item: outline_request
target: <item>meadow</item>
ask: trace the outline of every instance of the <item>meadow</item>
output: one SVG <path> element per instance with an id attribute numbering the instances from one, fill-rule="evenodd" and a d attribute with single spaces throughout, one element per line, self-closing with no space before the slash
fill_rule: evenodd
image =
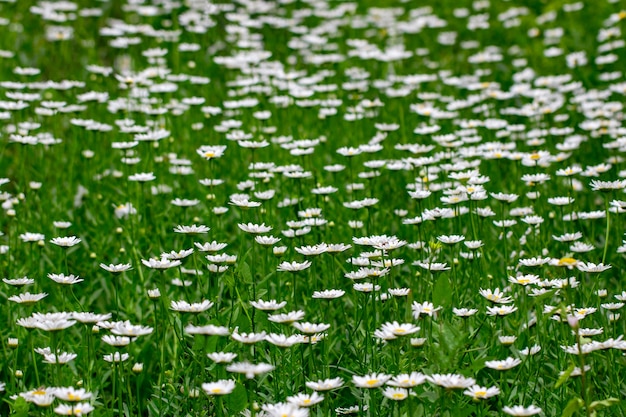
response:
<path id="1" fill-rule="evenodd" d="M 626 8 L 617 0 L 561 1 L 244 0 L 0 1 L 0 316 L 0 416 L 232 416 L 289 417 L 352 415 L 369 416 L 624 416 L 626 388 L 625 286 L 626 128 L 624 124 Z"/>

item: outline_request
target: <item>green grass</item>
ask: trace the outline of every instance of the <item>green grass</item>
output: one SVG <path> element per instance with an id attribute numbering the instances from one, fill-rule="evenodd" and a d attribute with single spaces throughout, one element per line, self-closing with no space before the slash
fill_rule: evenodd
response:
<path id="1" fill-rule="evenodd" d="M 291 2 L 146 4 L 79 1 L 71 3 L 0 2 L 0 80 L 0 185 L 3 214 L 0 218 L 0 300 L 0 348 L 1 415 L 190 416 L 327 416 L 352 413 L 367 416 L 624 415 L 624 298 L 624 141 L 623 110 L 625 49 L 621 42 L 626 14 L 617 2 L 467 2 Z M 61 247 L 52 239 L 72 236 L 80 240 Z M 584 52 L 587 62 L 570 65 L 575 52 Z M 56 363 L 53 353 L 69 353 L 67 364 Z M 37 301 L 22 302 L 25 293 L 40 294 Z M 73 30 L 49 36 L 54 25 Z M 129 265 L 110 273 L 101 265 Z M 265 245 L 256 236 L 281 238 Z M 164 254 L 181 262 L 162 262 Z"/>

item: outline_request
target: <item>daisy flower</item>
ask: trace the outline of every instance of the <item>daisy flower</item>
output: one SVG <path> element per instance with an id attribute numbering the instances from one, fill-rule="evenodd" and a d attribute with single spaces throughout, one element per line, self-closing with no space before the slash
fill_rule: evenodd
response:
<path id="1" fill-rule="evenodd" d="M 516 405 L 511 407 L 509 406 L 504 406 L 502 409 L 503 412 L 512 416 L 531 416 L 536 415 L 542 412 L 541 408 L 534 405 L 530 405 L 529 407 L 525 407 L 520 405 Z"/>
<path id="2" fill-rule="evenodd" d="M 487 399 L 500 394 L 499 388 L 495 387 L 482 387 L 478 385 L 474 385 L 464 391 L 463 390 L 463 394 L 471 397 L 476 400 L 481 399 Z"/>
<path id="3" fill-rule="evenodd" d="M 398 388 L 388 387 L 383 391 L 383 395 L 387 398 L 394 401 L 400 401 L 404 400 L 409 397 L 409 392 L 408 390 L 403 388 Z"/>
<path id="4" fill-rule="evenodd" d="M 71 247 L 76 245 L 80 243 L 82 239 L 80 239 L 75 236 L 71 236 L 67 237 L 57 237 L 50 240 L 50 242 L 58 246 L 65 247 Z"/>
<path id="5" fill-rule="evenodd" d="M 353 375 L 352 380 L 355 386 L 362 388 L 374 388 L 379 387 L 383 385 L 390 379 L 391 379 L 391 375 L 380 373 L 374 373 L 361 376 Z"/>
<path id="6" fill-rule="evenodd" d="M 211 396 L 214 395 L 225 395 L 231 393 L 234 389 L 236 385 L 234 380 L 220 380 L 216 382 L 206 383 L 202 383 L 202 388 L 206 394 Z"/>

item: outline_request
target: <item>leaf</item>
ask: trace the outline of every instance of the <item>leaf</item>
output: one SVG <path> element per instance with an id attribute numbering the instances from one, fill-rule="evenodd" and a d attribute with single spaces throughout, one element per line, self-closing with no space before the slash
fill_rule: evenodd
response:
<path id="1" fill-rule="evenodd" d="M 583 400 L 577 397 L 575 397 L 570 400 L 564 410 L 561 417 L 571 417 L 574 413 L 582 408 L 584 404 Z"/>
<path id="2" fill-rule="evenodd" d="M 11 414 L 12 416 L 21 417 L 27 417 L 28 415 L 29 405 L 25 400 L 23 397 L 18 397 L 14 402 L 12 405 L 13 413 Z"/>
<path id="3" fill-rule="evenodd" d="M 435 284 L 433 291 L 433 297 L 432 301 L 435 306 L 451 307 L 452 303 L 452 288 L 449 280 L 445 274 L 440 274 Z"/>
<path id="4" fill-rule="evenodd" d="M 606 398 L 608 399 L 591 402 L 590 407 L 589 405 L 590 410 L 595 410 L 597 409 L 609 407 L 615 405 L 619 403 L 619 399 L 615 398 Z"/>
<path id="5" fill-rule="evenodd" d="M 247 393 L 245 388 L 241 384 L 237 384 L 232 392 L 226 396 L 226 404 L 228 408 L 228 415 L 234 415 L 238 414 L 247 407 L 248 403 Z"/>
<path id="6" fill-rule="evenodd" d="M 575 365 L 573 362 L 560 376 L 555 384 L 555 388 L 557 388 L 564 384 L 569 378 L 571 374 L 574 370 L 575 369 Z"/>
<path id="7" fill-rule="evenodd" d="M 246 262 L 242 262 L 244 263 L 239 264 L 238 271 L 242 281 L 243 282 L 247 284 L 251 284 L 252 282 L 252 276 L 251 271 L 249 266 Z"/>

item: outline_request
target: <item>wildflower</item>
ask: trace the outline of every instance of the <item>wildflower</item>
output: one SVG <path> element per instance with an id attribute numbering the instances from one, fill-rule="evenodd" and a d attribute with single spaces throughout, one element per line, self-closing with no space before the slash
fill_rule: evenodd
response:
<path id="1" fill-rule="evenodd" d="M 214 241 L 210 242 L 202 243 L 194 242 L 195 247 L 201 252 L 217 252 L 227 247 L 227 243 L 218 243 L 217 241 Z"/>
<path id="2" fill-rule="evenodd" d="M 485 364 L 486 367 L 497 370 L 507 370 L 512 368 L 521 364 L 521 359 L 509 357 L 504 360 L 498 360 L 486 361 Z"/>
<path id="3" fill-rule="evenodd" d="M 534 355 L 541 351 L 541 347 L 538 345 L 533 345 L 533 346 L 526 348 L 523 349 L 519 351 L 520 354 L 525 356 Z"/>
<path id="4" fill-rule="evenodd" d="M 373 373 L 362 376 L 353 375 L 352 380 L 355 386 L 362 388 L 374 388 L 379 387 L 385 384 L 392 377 L 386 374 L 380 373 Z"/>
<path id="5" fill-rule="evenodd" d="M 218 380 L 220 381 L 209 383 L 202 383 L 202 388 L 207 395 L 225 395 L 231 393 L 234 389 L 236 384 L 234 380 Z"/>
<path id="6" fill-rule="evenodd" d="M 477 385 L 473 385 L 473 386 L 464 391 L 463 394 L 472 397 L 476 400 L 481 399 L 487 399 L 500 394 L 499 388 L 495 387 L 490 387 L 488 388 Z"/>
<path id="7" fill-rule="evenodd" d="M 271 246 L 279 242 L 282 239 L 271 236 L 257 236 L 256 235 L 255 240 L 258 244 L 265 246 Z"/>
<path id="8" fill-rule="evenodd" d="M 395 376 L 387 382 L 388 385 L 396 387 L 407 388 L 411 388 L 423 384 L 426 380 L 426 376 L 418 372 L 413 372 L 409 374 L 400 374 Z"/>
<path id="9" fill-rule="evenodd" d="M 297 252 L 305 256 L 316 256 L 326 252 L 327 250 L 327 245 L 323 243 L 318 245 L 298 247 L 295 248 L 296 252 Z"/>
<path id="10" fill-rule="evenodd" d="M 65 247 L 71 247 L 76 245 L 82 241 L 78 238 L 74 236 L 70 236 L 68 237 L 57 237 L 50 240 L 50 242 L 58 246 Z"/>
<path id="11" fill-rule="evenodd" d="M 357 283 L 353 285 L 353 289 L 357 291 L 362 292 L 368 293 L 369 292 L 378 291 L 381 289 L 380 285 L 375 285 L 371 283 Z"/>
<path id="12" fill-rule="evenodd" d="M 457 308 L 453 308 L 453 313 L 458 316 L 461 317 L 468 317 L 473 315 L 479 311 L 477 309 Z"/>
<path id="13" fill-rule="evenodd" d="M 505 405 L 502 409 L 503 412 L 512 416 L 530 416 L 538 414 L 542 412 L 542 409 L 538 407 L 533 405 L 526 407 L 520 405 L 516 405 L 511 407 Z"/>
<path id="14" fill-rule="evenodd" d="M 576 264 L 576 268 L 583 272 L 594 273 L 600 273 L 605 271 L 611 268 L 611 265 L 605 265 L 601 263 L 599 264 L 595 264 L 590 262 L 588 263 L 583 262 L 579 262 Z"/>
<path id="15" fill-rule="evenodd" d="M 330 289 L 332 290 L 316 291 L 313 293 L 312 298 L 321 299 L 333 299 L 342 297 L 345 293 L 345 291 L 341 290 Z"/>
<path id="16" fill-rule="evenodd" d="M 305 311 L 299 310 L 298 311 L 294 311 L 283 314 L 279 314 L 273 315 L 268 316 L 268 320 L 274 322 L 279 323 L 292 324 L 292 323 L 303 319 L 305 315 Z"/>
<path id="17" fill-rule="evenodd" d="M 49 294 L 46 293 L 32 294 L 28 292 L 8 297 L 8 300 L 15 302 L 19 304 L 33 304 L 39 301 L 44 298 Z"/>
<path id="18" fill-rule="evenodd" d="M 72 274 L 67 276 L 63 273 L 59 274 L 49 273 L 47 277 L 60 284 L 69 285 L 70 285 L 78 283 L 84 281 L 84 280 L 79 277 Z"/>
<path id="19" fill-rule="evenodd" d="M 63 352 L 55 354 L 52 353 L 44 355 L 43 363 L 51 364 L 65 364 L 70 362 L 76 358 L 78 354 L 72 353 Z"/>
<path id="20" fill-rule="evenodd" d="M 190 324 L 184 328 L 186 333 L 191 335 L 198 334 L 207 335 L 226 336 L 230 336 L 230 331 L 227 327 L 223 326 L 218 326 L 210 324 L 203 326 L 197 326 Z"/>
<path id="21" fill-rule="evenodd" d="M 56 398 L 53 394 L 55 388 L 48 388 L 42 387 L 37 389 L 25 392 L 19 394 L 25 401 L 33 403 L 40 407 L 49 407 Z M 0 391 L 4 391 L 4 384 L 0 384 L 2 389 Z"/>
<path id="22" fill-rule="evenodd" d="M 171 309 L 175 311 L 191 313 L 198 313 L 206 311 L 214 305 L 214 303 L 208 300 L 204 300 L 199 303 L 189 303 L 185 301 L 177 301 L 171 300 Z"/>
<path id="23" fill-rule="evenodd" d="M 441 305 L 435 308 L 433 303 L 428 301 L 424 301 L 423 303 L 413 302 L 412 306 L 411 306 L 413 313 L 414 318 L 418 319 L 420 315 L 424 314 L 432 317 L 434 313 L 441 309 Z"/>
<path id="24" fill-rule="evenodd" d="M 130 215 L 134 215 L 137 214 L 137 211 L 132 204 L 133 203 L 128 202 L 128 203 L 121 204 L 116 206 L 114 206 L 114 213 L 115 217 L 119 219 L 126 218 Z"/>
<path id="25" fill-rule="evenodd" d="M 319 403 L 323 401 L 324 397 L 316 392 L 311 393 L 313 394 L 300 393 L 296 395 L 287 397 L 287 402 L 291 403 L 300 407 L 310 407 Z"/>
<path id="26" fill-rule="evenodd" d="M 499 336 L 498 339 L 501 344 L 506 345 L 511 345 L 516 341 L 517 337 L 515 336 Z"/>
<path id="27" fill-rule="evenodd" d="M 536 267 L 544 265 L 550 262 L 551 258 L 547 258 L 533 257 L 534 258 L 522 259 L 519 260 L 519 264 L 528 267 Z"/>
<path id="28" fill-rule="evenodd" d="M 316 391 L 327 391 L 335 389 L 340 387 L 344 385 L 344 380 L 339 377 L 334 378 L 316 381 L 308 381 L 304 384 L 309 388 Z"/>
<path id="29" fill-rule="evenodd" d="M 426 379 L 430 382 L 436 385 L 441 386 L 447 389 L 468 388 L 475 384 L 475 379 L 456 374 L 434 374 L 426 377 Z"/>
<path id="30" fill-rule="evenodd" d="M 573 233 L 566 233 L 562 235 L 558 236 L 552 235 L 553 239 L 558 241 L 561 242 L 569 242 L 577 240 L 582 238 L 583 236 L 581 232 L 575 232 Z"/>
<path id="31" fill-rule="evenodd" d="M 273 365 L 262 363 L 256 364 L 252 364 L 248 362 L 240 362 L 227 365 L 229 366 L 225 369 L 229 372 L 244 374 L 248 379 L 252 379 L 256 375 L 270 372 L 275 369 Z"/>
<path id="32" fill-rule="evenodd" d="M 209 160 L 221 157 L 224 153 L 227 147 L 225 146 L 202 146 L 196 150 L 199 155 L 207 160 Z"/>
<path id="33" fill-rule="evenodd" d="M 626 188 L 626 180 L 606 181 L 592 180 L 590 184 L 593 191 L 609 192 L 610 191 L 622 189 Z"/>
<path id="34" fill-rule="evenodd" d="M 159 259 L 151 258 L 148 260 L 141 259 L 142 264 L 148 268 L 157 269 L 167 269 L 175 267 L 181 265 L 181 260 L 171 260 L 164 258 Z"/>
<path id="35" fill-rule="evenodd" d="M 278 266 L 277 271 L 288 272 L 296 272 L 304 270 L 310 267 L 312 263 L 311 261 L 305 261 L 301 263 L 300 263 L 293 261 L 294 262 L 290 262 L 284 261 L 286 262 L 281 262 Z"/>
<path id="36" fill-rule="evenodd" d="M 385 323 L 381 326 L 381 330 L 387 332 L 391 333 L 396 336 L 410 335 L 419 331 L 420 327 L 414 325 L 409 323 L 400 324 L 396 321 L 391 323 L 389 322 Z"/>
<path id="37" fill-rule="evenodd" d="M 453 245 L 462 241 L 466 238 L 465 237 L 461 235 L 453 235 L 445 236 L 447 235 L 442 235 L 437 237 L 437 240 L 445 244 Z"/>
<path id="38" fill-rule="evenodd" d="M 111 273 L 117 274 L 118 273 L 124 272 L 132 269 L 132 268 L 131 264 L 110 264 L 108 265 L 101 263 L 100 266 L 103 269 Z"/>
<path id="39" fill-rule="evenodd" d="M 3 278 L 2 281 L 9 285 L 15 286 L 17 287 L 34 284 L 35 280 L 27 277 L 26 276 L 24 277 L 15 279 L 11 279 Z"/>
<path id="40" fill-rule="evenodd" d="M 147 292 L 149 298 L 154 300 L 160 298 L 161 294 L 159 289 L 157 288 L 153 289 L 149 289 Z"/>
<path id="41" fill-rule="evenodd" d="M 303 335 L 294 335 L 288 336 L 281 334 L 272 333 L 266 336 L 266 341 L 276 346 L 283 347 L 290 347 L 296 344 L 305 342 Z"/>
<path id="42" fill-rule="evenodd" d="M 207 357 L 216 363 L 229 363 L 233 361 L 237 356 L 237 354 L 229 352 L 213 352 L 208 354 L 207 353 Z"/>
<path id="43" fill-rule="evenodd" d="M 235 197 L 231 197 L 229 204 L 239 207 L 246 208 L 251 208 L 258 207 L 262 204 L 261 203 L 257 201 L 250 201 L 250 199 L 246 196 L 241 198 Z M 241 228 L 241 225 L 238 226 Z M 263 232 L 258 232 L 261 233 L 265 233 Z M 249 233 L 253 233 L 255 232 L 251 232 Z"/>
<path id="44" fill-rule="evenodd" d="M 427 262 L 419 261 L 414 261 L 412 265 L 419 266 L 424 269 L 428 270 L 432 272 L 439 272 L 446 271 L 452 269 L 445 263 Z"/>
<path id="45" fill-rule="evenodd" d="M 189 248 L 191 249 L 183 249 L 179 251 L 175 251 L 165 252 L 161 254 L 161 258 L 163 259 L 176 260 L 181 260 L 187 257 L 193 253 L 193 248 Z"/>
<path id="46" fill-rule="evenodd" d="M 101 340 L 111 346 L 120 347 L 126 346 L 130 344 L 131 340 L 129 337 L 125 336 L 121 336 L 103 335 Z"/>
<path id="47" fill-rule="evenodd" d="M 512 297 L 506 296 L 504 292 L 497 288 L 495 290 L 487 289 L 482 289 L 482 287 L 479 291 L 480 295 L 481 295 L 488 300 L 494 303 L 505 304 L 513 302 Z"/>
<path id="48" fill-rule="evenodd" d="M 266 404 L 262 406 L 263 410 L 268 417 L 307 417 L 309 414 L 307 408 L 301 408 L 295 404 L 291 403 L 278 403 L 276 404 Z"/>
<path id="49" fill-rule="evenodd" d="M 516 311 L 517 307 L 510 305 L 504 305 L 502 306 L 497 306 L 493 307 L 487 306 L 487 315 L 492 316 L 502 316 L 510 314 Z"/>
<path id="50" fill-rule="evenodd" d="M 92 393 L 88 392 L 84 388 L 77 389 L 70 387 L 61 387 L 53 389 L 54 396 L 64 401 L 75 402 L 87 400 L 92 398 Z"/>
<path id="51" fill-rule="evenodd" d="M 204 234 L 209 232 L 210 230 L 211 229 L 204 225 L 196 225 L 194 224 L 190 226 L 179 225 L 174 228 L 174 232 L 178 233 L 187 234 Z"/>
<path id="52" fill-rule="evenodd" d="M 266 339 L 267 333 L 263 331 L 259 333 L 239 333 L 236 327 L 234 331 L 231 335 L 233 339 L 241 343 L 248 344 L 253 344 Z"/>
<path id="53" fill-rule="evenodd" d="M 401 297 L 406 296 L 410 293 L 410 289 L 408 288 L 391 288 L 388 290 L 390 295 L 397 297 Z"/>
<path id="54" fill-rule="evenodd" d="M 136 337 L 153 333 L 153 328 L 145 326 L 131 324 L 128 320 L 123 322 L 116 322 L 110 329 L 113 334 L 121 336 Z"/>
<path id="55" fill-rule="evenodd" d="M 319 324 L 315 324 L 307 322 L 302 323 L 298 322 L 295 322 L 291 325 L 298 330 L 303 333 L 310 334 L 320 333 L 325 331 L 330 328 L 330 324 L 321 323 Z"/>
<path id="56" fill-rule="evenodd" d="M 124 353 L 116 352 L 112 354 L 105 354 L 103 357 L 104 360 L 108 362 L 115 363 L 123 362 L 129 359 L 129 353 Z"/>
<path id="57" fill-rule="evenodd" d="M 250 304 L 254 307 L 260 310 L 264 310 L 269 311 L 277 310 L 284 307 L 287 303 L 286 301 L 278 302 L 275 300 L 263 301 L 265 300 L 259 300 L 257 301 L 251 301 Z"/>
<path id="58" fill-rule="evenodd" d="M 511 276 L 509 276 L 509 282 L 520 285 L 525 286 L 539 283 L 539 276 L 530 274 L 525 274 L 527 275 L 519 275 L 515 277 Z"/>
<path id="59" fill-rule="evenodd" d="M 409 394 L 408 390 L 403 388 L 396 388 L 388 387 L 383 391 L 383 395 L 387 398 L 394 401 L 400 401 L 404 400 L 408 398 Z"/>
<path id="60" fill-rule="evenodd" d="M 94 410 L 94 407 L 90 404 L 86 402 L 78 403 L 70 405 L 65 404 L 61 404 L 54 408 L 54 412 L 61 415 L 80 416 L 87 414 Z"/>

